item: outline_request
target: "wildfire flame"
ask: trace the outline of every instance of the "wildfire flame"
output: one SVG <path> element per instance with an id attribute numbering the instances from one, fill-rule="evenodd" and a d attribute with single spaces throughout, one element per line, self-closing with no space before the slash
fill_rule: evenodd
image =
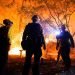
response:
<path id="1" fill-rule="evenodd" d="M 22 50 L 22 56 L 25 56 L 25 54 L 26 56 L 25 51 L 18 47 L 14 48 L 13 48 L 9 51 L 9 55 L 20 55 L 21 53 Z"/>
<path id="2" fill-rule="evenodd" d="M 16 43 L 16 40 L 18 40 L 19 39 L 19 41 L 21 41 L 21 38 L 20 37 L 22 37 L 22 34 L 18 34 L 18 36 L 15 37 L 15 39 L 13 39 L 11 44 L 11 48 L 10 48 L 9 55 L 19 55 L 19 56 L 22 55 L 22 56 L 25 56 L 26 55 L 26 52 L 24 50 L 22 50 L 22 48 L 21 49 L 20 42 L 19 43 Z M 44 51 L 42 47 L 42 53 L 43 55 L 42 56 L 43 58 L 47 58 L 47 55 L 49 55 L 48 51 L 51 48 L 49 47 L 49 43 L 51 41 L 50 36 L 45 38 L 45 42 L 46 42 L 47 50 Z M 19 38 L 20 38 L 20 39 Z M 54 51 L 53 51 L 54 52 Z"/>
<path id="3" fill-rule="evenodd" d="M 46 50 L 43 50 L 43 47 L 42 50 L 42 58 L 48 59 L 52 59 L 57 60 L 57 56 L 58 52 L 56 49 L 56 43 L 54 42 L 50 42 L 52 41 L 51 37 L 53 36 L 49 37 L 51 36 L 45 38 L 46 46 Z M 20 45 L 20 43 L 15 44 L 17 43 L 14 42 L 18 39 L 20 40 L 20 41 L 22 40 L 18 38 L 21 37 L 22 36 L 15 37 L 17 38 L 17 39 L 13 40 L 12 46 L 13 44 L 14 46 L 10 48 L 9 55 L 16 55 L 24 57 L 26 56 L 26 53 L 24 49 L 23 51 Z M 71 58 L 74 58 L 75 57 L 74 52 L 75 54 L 75 49 L 74 51 L 70 50 L 72 51 L 71 54 Z"/>

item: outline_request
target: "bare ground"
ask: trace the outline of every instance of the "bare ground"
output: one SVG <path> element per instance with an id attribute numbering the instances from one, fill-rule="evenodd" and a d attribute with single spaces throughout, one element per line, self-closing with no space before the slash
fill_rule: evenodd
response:
<path id="1" fill-rule="evenodd" d="M 40 75 L 75 75 L 75 62 L 73 59 L 72 62 L 72 66 L 70 70 L 71 71 L 63 72 L 63 70 L 64 66 L 62 61 L 59 62 L 57 66 L 56 63 L 56 61 L 52 59 L 52 60 L 43 59 L 40 64 Z M 20 58 L 19 56 L 15 56 L 11 57 L 10 55 L 7 67 L 5 72 L 4 75 L 22 75 L 22 70 L 24 62 L 24 58 Z M 31 73 L 30 71 L 30 75 L 33 75 Z"/>

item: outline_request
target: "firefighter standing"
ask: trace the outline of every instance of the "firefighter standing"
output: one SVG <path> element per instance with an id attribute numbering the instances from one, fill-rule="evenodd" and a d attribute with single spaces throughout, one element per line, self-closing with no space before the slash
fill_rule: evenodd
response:
<path id="1" fill-rule="evenodd" d="M 65 70 L 69 70 L 71 66 L 71 60 L 70 60 L 70 47 L 73 47 L 74 48 L 74 41 L 73 38 L 70 33 L 66 30 L 65 25 L 63 25 L 61 26 L 61 32 L 60 35 L 56 36 L 57 39 L 57 46 L 56 47 L 57 50 L 59 48 L 60 51 L 60 53 L 65 65 Z M 60 48 L 59 47 L 60 47 Z"/>
<path id="2" fill-rule="evenodd" d="M 8 19 L 4 19 L 3 21 L 4 27 L 3 25 L 0 29 L 0 75 L 2 75 L 3 72 L 6 64 L 8 60 L 8 52 L 10 48 L 10 40 L 8 34 L 9 30 L 13 23 L 14 22 L 12 22 Z"/>
<path id="3" fill-rule="evenodd" d="M 42 52 L 41 48 L 43 45 L 44 50 L 46 48 L 45 45 L 44 37 L 43 34 L 42 29 L 39 23 L 37 23 L 38 17 L 39 16 L 35 15 L 32 17 L 32 23 L 28 23 L 28 24 L 25 29 L 23 35 L 22 41 L 24 41 L 26 38 L 27 40 L 28 45 L 25 47 L 27 47 L 26 50 L 26 57 L 25 61 L 22 75 L 29 75 L 30 65 L 31 67 L 31 60 L 33 54 L 34 56 L 34 61 L 32 69 L 32 73 L 34 73 L 31 75 L 39 75 L 40 74 L 39 69 L 40 57 L 42 56 Z M 26 42 L 27 41 L 25 41 L 25 42 Z M 25 45 L 26 45 L 26 44 L 25 43 Z"/>

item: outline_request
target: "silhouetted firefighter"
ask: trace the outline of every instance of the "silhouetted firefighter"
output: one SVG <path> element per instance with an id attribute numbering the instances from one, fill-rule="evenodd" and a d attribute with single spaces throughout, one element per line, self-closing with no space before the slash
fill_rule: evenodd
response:
<path id="1" fill-rule="evenodd" d="M 31 59 L 33 54 L 34 55 L 34 62 L 32 67 L 32 73 L 33 73 L 33 75 L 39 75 L 39 63 L 40 63 L 40 58 L 42 55 L 41 47 L 43 46 L 44 50 L 46 47 L 45 46 L 44 36 L 43 35 L 42 29 L 39 23 L 37 23 L 38 17 L 37 15 L 35 15 L 32 17 L 32 20 L 33 22 L 32 23 L 28 23 L 28 25 L 26 27 L 23 34 L 22 42 L 24 41 L 25 44 L 23 48 L 26 49 L 26 59 L 25 59 L 25 64 L 24 64 L 23 74 L 22 75 L 29 75 L 30 66 L 31 66 Z M 22 43 L 21 44 L 22 45 Z M 26 46 L 25 45 L 26 45 Z M 24 47 L 25 47 L 25 48 Z"/>
<path id="2" fill-rule="evenodd" d="M 3 20 L 4 26 L 3 25 L 0 29 L 0 75 L 2 75 L 2 71 L 3 72 L 5 67 L 8 60 L 8 52 L 10 48 L 10 44 L 8 34 L 10 28 L 13 23 L 8 19 L 5 19 Z"/>
<path id="3" fill-rule="evenodd" d="M 59 48 L 57 63 L 59 59 L 60 54 L 64 62 L 65 66 L 65 70 L 69 70 L 71 66 L 71 62 L 69 54 L 70 54 L 70 47 L 73 47 L 74 49 L 74 42 L 73 38 L 70 33 L 66 30 L 65 25 L 62 25 L 61 27 L 61 31 L 60 35 L 56 36 L 57 40 L 57 44 L 56 49 L 58 50 Z"/>

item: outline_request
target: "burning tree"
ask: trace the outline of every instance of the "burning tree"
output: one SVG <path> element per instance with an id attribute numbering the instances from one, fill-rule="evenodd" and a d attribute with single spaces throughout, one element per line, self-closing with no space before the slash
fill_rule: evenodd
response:
<path id="1" fill-rule="evenodd" d="M 28 2 L 28 0 L 23 0 L 22 8 L 21 11 L 26 14 L 31 16 L 28 17 L 30 17 L 34 14 L 38 14 L 40 17 L 43 24 L 42 23 L 43 28 L 45 26 L 46 28 L 47 24 L 48 24 L 48 28 L 50 25 L 51 28 L 56 29 L 60 26 L 60 25 L 65 23 L 66 26 L 69 31 L 70 31 L 69 27 L 70 25 L 69 24 L 71 15 L 75 12 L 75 4 L 74 6 L 75 1 L 73 0 L 60 0 L 62 1 L 58 0 L 37 0 L 35 1 L 31 0 Z M 26 2 L 27 2 L 30 4 L 26 6 Z M 46 23 L 46 26 L 45 25 Z"/>
<path id="2" fill-rule="evenodd" d="M 8 2 L 6 5 L 6 0 L 1 1 L 3 0 L 0 1 L 5 3 L 0 3 L 0 5 L 6 7 L 10 9 L 11 8 L 14 6 L 15 6 L 19 16 L 20 16 L 19 28 L 20 30 L 22 26 L 23 28 L 22 22 L 24 25 L 23 21 L 27 20 L 25 19 L 31 20 L 27 18 L 31 18 L 32 15 L 37 14 L 38 14 L 41 19 L 41 21 L 44 23 L 48 23 L 46 24 L 50 25 L 51 28 L 56 29 L 62 24 L 65 23 L 65 24 L 69 31 L 69 24 L 71 15 L 75 12 L 75 1 L 73 0 L 60 0 L 62 1 L 58 0 L 24 0 L 20 1 L 20 3 L 19 5 L 17 0 L 8 0 Z"/>
<path id="3" fill-rule="evenodd" d="M 53 18 L 55 22 L 58 26 L 64 23 L 65 23 L 66 26 L 69 31 L 70 31 L 69 28 L 69 24 L 70 18 L 73 13 L 75 13 L 75 4 L 74 6 L 75 1 L 73 0 L 60 0 L 62 1 L 58 0 L 50 0 L 50 2 L 49 2 L 45 0 L 44 1 L 50 13 L 50 15 L 51 17 L 49 18 Z"/>
<path id="4" fill-rule="evenodd" d="M 41 25 L 42 25 L 44 32 L 45 37 L 49 37 L 50 34 L 53 34 L 54 37 L 55 33 L 59 28 L 61 24 L 65 24 L 68 30 L 70 31 L 70 21 L 71 17 L 75 12 L 75 0 L 60 0 L 62 1 L 58 0 L 20 0 L 20 2 L 16 0 L 8 0 L 8 2 L 5 0 L 1 0 L 0 3 L 1 1 L 0 6 L 1 6 L 8 10 L 12 9 L 11 10 L 14 8 L 15 10 L 13 11 L 16 11 L 16 15 L 20 17 L 18 17 L 19 19 L 18 28 L 19 32 L 18 30 L 18 34 L 19 35 L 15 36 L 17 38 L 16 41 L 18 38 L 17 36 L 22 37 L 22 33 L 20 32 L 23 32 L 24 28 L 27 23 L 31 21 L 31 17 L 35 14 L 39 15 Z M 19 41 L 21 41 L 20 39 Z M 74 31 L 73 32 L 74 34 Z"/>

